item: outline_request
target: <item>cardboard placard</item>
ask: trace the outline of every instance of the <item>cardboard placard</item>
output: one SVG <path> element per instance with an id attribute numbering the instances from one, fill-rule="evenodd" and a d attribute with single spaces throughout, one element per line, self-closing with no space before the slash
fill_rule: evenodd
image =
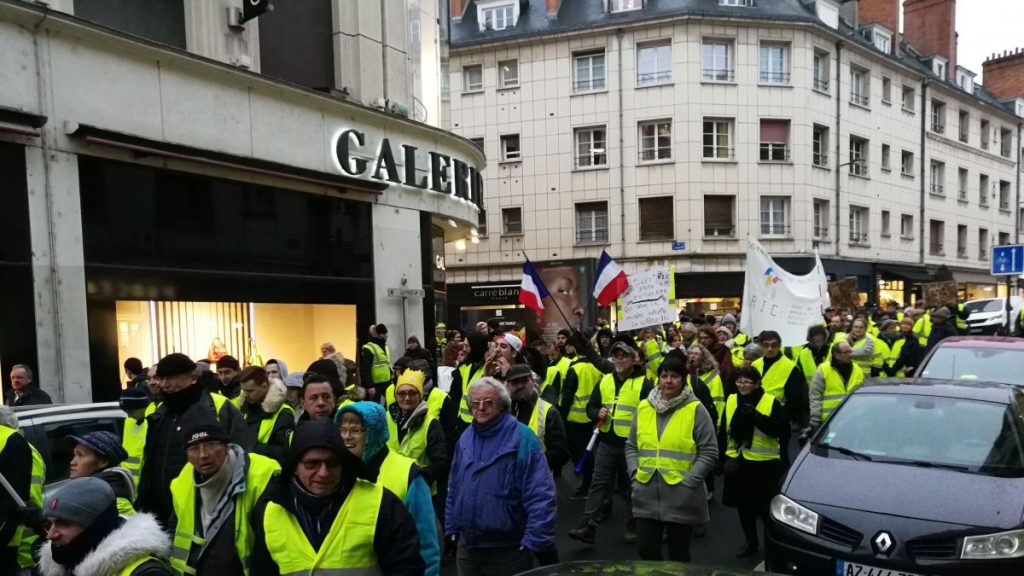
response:
<path id="1" fill-rule="evenodd" d="M 946 306 L 957 301 L 957 285 L 955 281 L 942 281 L 922 284 L 922 293 L 925 306 L 930 307 L 928 308 Z"/>
<path id="2" fill-rule="evenodd" d="M 847 277 L 843 279 L 835 282 L 828 283 L 828 291 L 832 306 L 842 309 L 849 309 L 856 308 L 860 304 L 856 277 Z"/>

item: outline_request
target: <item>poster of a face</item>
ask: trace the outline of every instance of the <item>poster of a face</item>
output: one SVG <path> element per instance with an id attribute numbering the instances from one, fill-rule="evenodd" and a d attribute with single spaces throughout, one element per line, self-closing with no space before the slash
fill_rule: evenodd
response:
<path id="1" fill-rule="evenodd" d="M 545 262 L 535 263 L 535 267 L 551 296 L 544 301 L 545 309 L 542 315 L 533 317 L 536 324 L 532 327 L 529 323 L 527 327 L 546 340 L 553 341 L 559 330 L 566 328 L 583 328 L 587 326 L 588 319 L 592 314 L 592 298 L 591 291 L 593 268 L 593 261 L 588 260 L 574 261 Z"/>

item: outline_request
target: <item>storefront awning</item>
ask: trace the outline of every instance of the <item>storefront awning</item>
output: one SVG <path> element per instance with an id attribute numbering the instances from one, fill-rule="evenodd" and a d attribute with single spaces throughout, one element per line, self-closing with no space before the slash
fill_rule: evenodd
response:
<path id="1" fill-rule="evenodd" d="M 933 280 L 931 274 L 924 268 L 906 266 L 883 264 L 879 264 L 876 268 L 878 274 L 884 276 L 889 275 L 913 282 L 929 282 Z"/>
<path id="2" fill-rule="evenodd" d="M 1005 283 L 1005 278 L 993 276 L 987 273 L 970 271 L 958 271 L 954 270 L 953 273 L 954 278 L 958 284 L 974 284 L 993 285 Z"/>
<path id="3" fill-rule="evenodd" d="M 692 298 L 731 297 L 742 297 L 744 285 L 744 272 L 711 272 L 709 273 L 676 273 L 676 297 L 684 299 Z"/>

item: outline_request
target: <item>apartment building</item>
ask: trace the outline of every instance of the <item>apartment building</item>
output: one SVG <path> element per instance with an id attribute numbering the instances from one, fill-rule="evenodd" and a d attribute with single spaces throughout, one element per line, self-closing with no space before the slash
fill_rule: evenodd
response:
<path id="1" fill-rule="evenodd" d="M 476 235 L 447 249 L 449 322 L 465 321 L 473 310 L 515 315 L 514 286 L 524 251 L 533 260 L 576 264 L 585 276 L 589 263 L 606 248 L 629 272 L 656 266 L 675 266 L 678 305 L 695 312 L 735 307 L 741 294 L 746 237 L 757 238 L 792 272 L 809 271 L 817 250 L 831 278 L 856 277 L 864 300 L 909 303 L 942 266 L 952 272 L 970 298 L 998 294 L 998 282 L 987 273 L 990 246 L 1018 239 L 1020 199 L 1020 130 L 1024 109 L 1024 81 L 1015 81 L 1011 69 L 998 96 L 974 81 L 974 73 L 956 64 L 955 0 L 907 0 L 903 35 L 898 32 L 899 1 L 701 0 L 553 0 L 527 3 L 509 0 L 451 0 L 450 129 L 478 144 L 489 160 L 483 173 L 488 193 Z M 607 314 L 590 308 L 591 319 Z"/>

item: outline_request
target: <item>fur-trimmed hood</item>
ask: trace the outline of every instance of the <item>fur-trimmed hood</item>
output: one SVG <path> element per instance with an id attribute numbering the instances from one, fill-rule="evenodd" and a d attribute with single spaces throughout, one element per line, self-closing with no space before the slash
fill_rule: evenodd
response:
<path id="1" fill-rule="evenodd" d="M 262 410 L 269 414 L 275 414 L 287 399 L 287 388 L 281 379 L 275 378 L 270 378 L 268 391 L 261 405 Z"/>
<path id="2" fill-rule="evenodd" d="M 74 568 L 74 576 L 102 576 L 119 573 L 130 564 L 144 555 L 152 555 L 165 560 L 169 557 L 171 550 L 171 539 L 160 527 L 154 516 L 146 513 L 139 513 L 125 519 L 124 523 L 110 534 Z M 52 559 L 51 542 L 47 541 L 39 550 L 39 571 L 42 576 L 69 576 L 72 570 L 57 563 Z"/>

